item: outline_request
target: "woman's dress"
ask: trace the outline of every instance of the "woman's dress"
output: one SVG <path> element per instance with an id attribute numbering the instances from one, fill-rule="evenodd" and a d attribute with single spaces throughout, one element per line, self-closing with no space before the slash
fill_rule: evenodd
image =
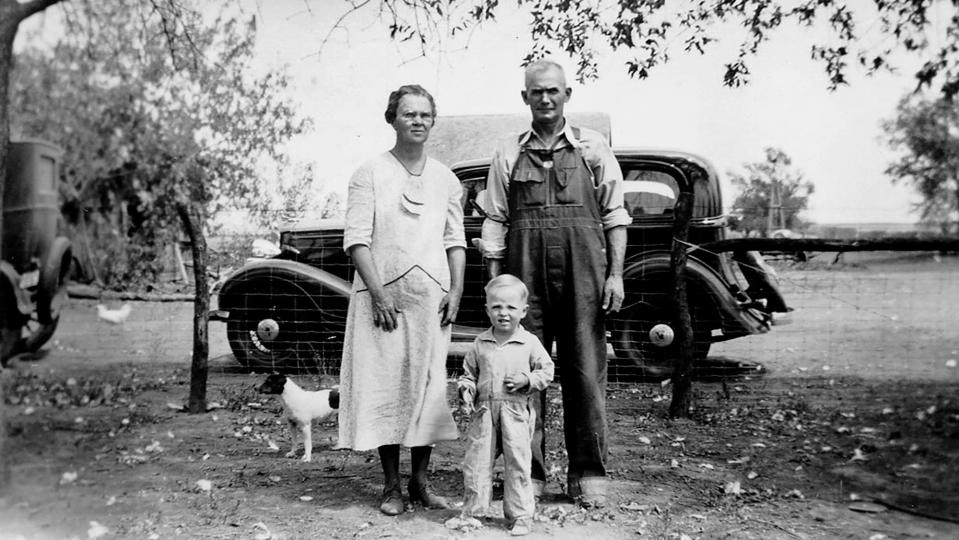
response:
<path id="1" fill-rule="evenodd" d="M 349 305 L 340 378 L 339 447 L 363 451 L 390 444 L 414 447 L 457 438 L 458 433 L 446 400 L 446 362 L 450 339 L 450 326 L 441 327 L 439 305 L 451 285 L 446 250 L 454 246 L 465 247 L 460 184 L 452 171 L 429 157 L 421 176 L 412 176 L 394 156 L 387 152 L 363 164 L 350 179 L 344 238 L 344 250 L 356 245 L 368 245 L 381 282 L 399 310 L 397 328 L 390 333 L 374 325 L 371 297 L 358 271 L 355 276 Z"/>

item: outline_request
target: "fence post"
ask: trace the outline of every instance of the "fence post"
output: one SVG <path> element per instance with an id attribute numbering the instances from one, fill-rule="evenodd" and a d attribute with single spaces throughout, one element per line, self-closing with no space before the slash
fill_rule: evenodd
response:
<path id="1" fill-rule="evenodd" d="M 685 273 L 686 268 L 689 225 L 693 208 L 694 196 L 691 185 L 683 187 L 679 194 L 674 210 L 673 239 L 670 263 L 674 318 L 674 339 L 677 343 L 677 357 L 672 378 L 673 390 L 669 413 L 671 417 L 688 417 L 692 403 L 691 388 L 691 376 L 693 364 L 694 337 L 689 309 Z"/>

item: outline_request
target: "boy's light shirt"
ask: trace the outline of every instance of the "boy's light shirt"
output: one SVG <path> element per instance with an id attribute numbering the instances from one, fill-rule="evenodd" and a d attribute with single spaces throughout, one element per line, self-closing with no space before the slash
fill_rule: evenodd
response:
<path id="1" fill-rule="evenodd" d="M 464 372 L 458 381 L 458 389 L 465 402 L 472 403 L 479 400 L 500 398 L 511 399 L 545 389 L 553 379 L 555 366 L 550 356 L 536 336 L 519 325 L 513 335 L 501 344 L 498 343 L 491 328 L 478 335 L 464 358 Z M 529 383 L 523 390 L 508 392 L 504 382 L 505 376 L 520 371 L 528 377 Z"/>

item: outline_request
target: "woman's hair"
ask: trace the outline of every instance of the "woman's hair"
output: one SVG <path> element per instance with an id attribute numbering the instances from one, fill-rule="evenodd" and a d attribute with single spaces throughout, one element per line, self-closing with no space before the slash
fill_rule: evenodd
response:
<path id="1" fill-rule="evenodd" d="M 430 103 L 431 109 L 435 118 L 436 113 L 436 106 L 433 96 L 425 89 L 422 86 L 413 84 L 414 85 L 403 85 L 396 90 L 391 92 L 389 96 L 387 108 L 384 115 L 387 123 L 391 124 L 396 120 L 398 105 L 403 96 L 408 95 L 412 95 L 421 96 L 427 98 Z"/>
<path id="2" fill-rule="evenodd" d="M 504 273 L 498 275 L 489 281 L 484 288 L 484 290 L 487 295 L 494 290 L 504 288 L 515 288 L 520 291 L 521 299 L 525 302 L 528 298 L 528 289 L 522 280 L 511 274 Z"/>

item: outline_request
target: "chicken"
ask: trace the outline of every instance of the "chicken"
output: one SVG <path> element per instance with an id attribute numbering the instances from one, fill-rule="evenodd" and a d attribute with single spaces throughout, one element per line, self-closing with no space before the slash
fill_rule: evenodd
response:
<path id="1" fill-rule="evenodd" d="M 129 317 L 132 308 L 129 303 L 125 303 L 119 308 L 114 310 L 108 309 L 104 304 L 99 304 L 96 306 L 98 317 L 107 322 L 114 324 L 121 324 Z"/>

